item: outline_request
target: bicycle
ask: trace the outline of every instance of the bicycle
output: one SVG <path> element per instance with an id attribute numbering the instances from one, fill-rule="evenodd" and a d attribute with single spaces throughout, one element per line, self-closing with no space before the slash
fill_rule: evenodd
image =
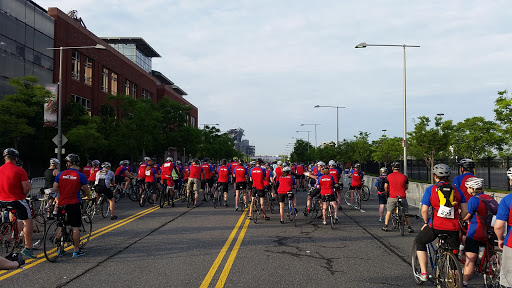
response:
<path id="1" fill-rule="evenodd" d="M 321 211 L 321 207 L 320 198 L 317 196 L 316 196 L 312 198 L 311 207 L 309 213 L 311 219 L 316 219 Z M 313 187 L 312 189 L 314 189 Z"/>
<path id="2" fill-rule="evenodd" d="M 143 207 L 147 201 L 149 204 L 153 204 L 154 203 L 152 195 L 152 190 L 157 188 L 152 187 L 150 182 L 147 183 L 144 184 L 146 184 L 142 189 L 142 194 L 141 192 L 139 203 L 140 207 Z"/>
<path id="3" fill-rule="evenodd" d="M 335 201 L 333 198 L 332 194 L 326 194 L 325 197 L 325 202 L 327 202 L 327 213 L 326 218 L 329 218 L 331 229 L 334 229 L 335 219 L 335 213 L 333 203 L 332 205 L 331 201 Z"/>
<path id="4" fill-rule="evenodd" d="M 265 189 L 266 197 L 265 195 L 267 202 L 267 211 L 271 212 L 269 213 L 271 214 L 273 213 L 274 201 L 271 194 L 271 189 Z"/>
<path id="5" fill-rule="evenodd" d="M 110 211 L 110 202 L 104 194 L 101 194 L 96 203 L 96 208 L 97 210 L 99 206 L 99 209 L 103 218 L 105 218 L 109 215 Z"/>
<path id="6" fill-rule="evenodd" d="M 182 202 L 186 202 L 187 200 L 187 183 L 185 183 L 187 182 L 183 183 L 179 193 L 179 196 L 183 197 L 182 198 Z"/>
<path id="7" fill-rule="evenodd" d="M 294 199 L 293 191 L 292 193 L 291 191 L 287 193 L 288 201 L 288 211 L 287 215 L 292 222 L 293 222 L 295 227 L 297 226 L 296 222 L 297 214 L 297 210 L 293 204 L 293 197 Z"/>
<path id="8" fill-rule="evenodd" d="M 361 210 L 361 208 L 362 194 L 361 189 L 357 189 L 353 190 L 347 190 L 344 195 L 344 199 L 346 203 L 349 207 L 353 207 L 356 209 Z M 353 191 L 353 193 L 351 196 L 351 192 Z M 351 203 L 351 199 L 352 197 L 352 201 Z"/>
<path id="9" fill-rule="evenodd" d="M 213 203 L 215 209 L 218 205 L 221 205 L 223 197 L 222 185 L 218 184 L 217 184 L 215 188 L 217 196 L 214 196 L 213 199 Z"/>
<path id="10" fill-rule="evenodd" d="M 59 207 L 57 219 L 49 223 L 44 235 L 44 254 L 46 259 L 50 262 L 55 262 L 59 256 L 62 256 L 65 250 L 71 249 L 73 246 L 73 234 L 72 227 L 65 224 L 67 215 L 65 210 L 67 206 Z M 82 219 L 83 219 L 81 227 L 79 228 L 80 234 L 80 242 L 79 246 L 80 250 L 83 249 L 90 239 L 92 232 L 92 219 L 86 220 L 83 218 L 88 216 L 83 214 Z"/>
<path id="11" fill-rule="evenodd" d="M 16 249 L 20 250 L 24 248 L 24 242 L 23 231 L 19 230 L 16 215 L 16 211 L 14 207 L 8 205 L 4 207 L 7 211 L 11 213 L 11 220 L 3 223 L 0 226 L 0 251 L 4 254 L 8 254 L 13 253 Z M 42 237 L 36 237 L 33 233 L 32 240 L 32 249 L 38 249 L 41 245 L 42 241 Z"/>
<path id="12" fill-rule="evenodd" d="M 397 204 L 396 208 L 392 211 L 391 219 L 392 221 L 393 229 L 399 229 L 400 231 L 401 236 L 404 236 L 405 232 L 405 224 L 406 226 L 405 220 L 406 216 L 402 205 L 402 198 L 401 196 L 397 196 Z"/>
<path id="13" fill-rule="evenodd" d="M 427 244 L 427 253 L 428 257 L 427 268 L 427 273 L 432 276 L 434 283 L 438 288 L 443 287 L 452 287 L 463 288 L 463 275 L 461 266 L 457 256 L 455 256 L 446 241 L 450 236 L 446 234 L 438 234 L 438 241 L 436 249 L 432 243 Z M 421 271 L 417 256 L 416 244 L 414 241 L 412 248 L 412 259 L 411 263 L 415 282 L 418 285 L 422 285 L 423 281 L 420 279 Z"/>
<path id="14" fill-rule="evenodd" d="M 251 203 L 252 209 L 252 219 L 256 225 L 258 219 L 262 213 L 261 210 L 260 196 L 256 193 L 256 195 L 254 199 L 253 199 Z"/>
<path id="15" fill-rule="evenodd" d="M 159 204 L 160 208 L 163 208 L 166 202 L 167 202 L 168 205 L 170 205 L 170 195 L 169 186 L 165 183 L 164 182 L 162 189 L 159 193 Z"/>
<path id="16" fill-rule="evenodd" d="M 366 201 L 368 201 L 370 197 L 370 190 L 368 186 L 363 183 L 365 182 L 363 179 L 361 189 L 361 200 Z"/>
<path id="17" fill-rule="evenodd" d="M 190 208 L 190 206 L 195 206 L 195 193 L 196 193 L 193 188 L 195 187 L 192 187 L 196 184 L 192 183 L 191 184 L 190 190 L 189 192 L 187 198 L 186 196 L 187 202 L 187 208 Z"/>
<path id="18" fill-rule="evenodd" d="M 128 196 L 129 199 L 135 202 L 140 200 L 140 193 L 141 185 L 140 180 L 133 178 L 132 178 L 129 183 L 130 183 L 127 188 L 127 192 Z"/>

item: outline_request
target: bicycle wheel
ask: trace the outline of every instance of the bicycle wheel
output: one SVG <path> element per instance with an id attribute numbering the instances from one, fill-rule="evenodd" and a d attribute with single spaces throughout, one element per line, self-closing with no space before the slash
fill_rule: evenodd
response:
<path id="1" fill-rule="evenodd" d="M 270 213 L 271 215 L 273 212 L 273 206 L 272 195 L 271 197 L 270 193 L 271 192 L 267 193 L 267 200 L 268 206 L 268 210 Z"/>
<path id="2" fill-rule="evenodd" d="M 351 202 L 351 192 L 352 191 L 348 190 L 346 192 L 345 190 L 344 197 L 345 203 L 350 207 L 352 205 Z M 354 194 L 355 196 L 355 193 Z"/>
<path id="3" fill-rule="evenodd" d="M 310 211 L 310 215 L 312 219 L 316 219 L 320 210 L 320 205 L 317 199 L 314 199 L 313 204 L 312 202 L 312 207 Z"/>
<path id="4" fill-rule="evenodd" d="M 147 198 L 146 196 L 146 201 L 150 204 L 154 204 L 153 193 L 154 190 L 152 189 L 158 189 L 156 188 L 152 188 L 148 189 L 148 190 L 146 194 Z"/>
<path id="5" fill-rule="evenodd" d="M 167 200 L 166 193 L 168 196 L 167 192 L 167 188 L 165 185 L 164 187 L 160 193 L 159 198 L 159 204 L 160 208 L 163 208 L 165 204 L 165 203 Z"/>
<path id="6" fill-rule="evenodd" d="M 364 201 L 368 201 L 370 197 L 370 190 L 368 186 L 367 185 L 363 185 L 361 189 L 362 199 Z"/>
<path id="7" fill-rule="evenodd" d="M 335 222 L 333 210 L 333 206 L 329 201 L 328 206 L 328 215 L 330 222 L 331 229 L 334 229 L 334 220 Z"/>
<path id="8" fill-rule="evenodd" d="M 417 256 L 417 253 L 416 244 L 414 241 L 412 245 L 411 256 L 412 260 L 411 261 L 412 268 L 414 280 L 417 285 L 421 285 L 424 283 L 420 278 L 421 274 L 421 270 Z"/>
<path id="9" fill-rule="evenodd" d="M 148 192 L 146 188 L 143 188 L 142 193 L 141 192 L 139 203 L 140 207 L 143 207 L 144 206 L 146 202 L 148 197 L 147 197 L 149 193 Z"/>
<path id="10" fill-rule="evenodd" d="M 256 203 L 256 199 L 254 199 L 251 204 L 252 210 L 252 219 L 256 225 L 258 218 L 257 210 L 258 208 Z"/>
<path id="11" fill-rule="evenodd" d="M 183 184 L 181 189 L 180 196 L 181 198 L 182 196 L 182 202 L 183 202 L 187 201 L 187 197 L 186 194 L 187 196 L 186 186 L 187 185 Z"/>
<path id="12" fill-rule="evenodd" d="M 393 229 L 398 229 L 399 222 L 397 218 L 397 214 L 395 213 L 394 212 L 391 216 L 391 220 Z"/>
<path id="13" fill-rule="evenodd" d="M 110 206 L 109 201 L 103 194 L 100 198 L 100 207 L 101 213 L 104 219 L 105 218 L 108 216 L 108 215 L 110 211 Z"/>
<path id="14" fill-rule="evenodd" d="M 140 190 L 138 185 L 135 186 L 131 185 L 128 188 L 128 198 L 132 201 L 138 201 L 139 190 Z"/>
<path id="15" fill-rule="evenodd" d="M 404 212 L 402 207 L 400 207 L 399 210 L 398 219 L 398 223 L 400 231 L 401 236 L 404 236 L 405 230 L 405 217 Z"/>
<path id="16" fill-rule="evenodd" d="M 3 254 L 8 254 L 13 252 L 16 245 L 16 240 L 12 237 L 16 235 L 15 234 L 13 230 L 13 226 L 11 222 L 5 222 L 0 225 L 0 244 L 1 250 L 0 252 Z"/>
<path id="17" fill-rule="evenodd" d="M 295 218 L 295 214 L 293 206 L 293 203 L 291 198 L 289 198 L 288 201 L 289 201 L 288 204 L 288 216 L 290 220 L 291 221 L 293 222 Z"/>
<path id="18" fill-rule="evenodd" d="M 500 286 L 500 276 L 502 256 L 502 251 L 499 249 L 495 249 L 489 256 L 484 268 L 485 273 L 483 273 L 484 283 L 486 287 L 499 288 Z"/>
<path id="19" fill-rule="evenodd" d="M 64 248 L 62 244 L 64 243 L 62 237 L 57 237 L 57 232 L 59 221 L 55 220 L 50 222 L 44 234 L 43 241 L 43 247 L 45 258 L 50 262 L 55 262 L 58 256 L 57 251 Z"/>
<path id="20" fill-rule="evenodd" d="M 355 192 L 354 195 L 355 197 L 356 195 L 357 194 L 357 208 L 358 210 L 362 210 L 362 205 L 361 207 L 362 201 L 362 194 L 360 190 L 359 191 L 358 189 L 356 194 Z"/>
<path id="21" fill-rule="evenodd" d="M 88 221 L 82 221 L 82 224 L 79 230 L 80 232 L 80 241 L 79 248 L 82 249 L 89 241 L 91 237 L 92 233 L 92 221 L 86 222 Z"/>
<path id="22" fill-rule="evenodd" d="M 451 252 L 443 252 L 439 260 L 436 273 L 436 277 L 438 282 L 437 287 L 463 287 L 463 275 L 460 263 L 455 255 Z"/>
<path id="23" fill-rule="evenodd" d="M 44 234 L 44 230 L 45 224 L 41 224 L 40 221 L 41 221 L 45 222 L 46 220 L 44 216 L 39 214 L 40 215 L 35 215 L 33 222 L 32 248 L 35 249 L 39 249 L 41 246 L 43 242 Z"/>

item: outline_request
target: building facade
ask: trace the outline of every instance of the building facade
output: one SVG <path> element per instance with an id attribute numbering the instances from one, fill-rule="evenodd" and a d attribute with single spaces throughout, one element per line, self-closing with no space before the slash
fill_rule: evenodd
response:
<path id="1" fill-rule="evenodd" d="M 198 109 L 183 97 L 188 95 L 171 81 L 162 81 L 162 74 L 151 69 L 152 57 L 161 57 L 158 53 L 141 38 L 100 38 L 87 29 L 81 19 L 77 18 L 75 13 L 67 14 L 57 8 L 48 8 L 48 13 L 54 20 L 55 25 L 54 42 L 54 47 L 77 47 L 101 45 L 107 49 L 86 48 L 82 49 L 63 49 L 62 74 L 62 85 L 63 103 L 67 103 L 72 99 L 81 104 L 92 115 L 99 115 L 102 105 L 107 103 L 107 96 L 112 95 L 128 95 L 136 99 L 150 99 L 154 104 L 166 97 L 191 108 L 189 115 L 189 123 L 197 128 Z M 60 50 L 54 50 L 55 67 L 59 67 L 59 56 Z M 59 77 L 59 69 L 53 69 L 53 81 L 57 84 Z"/>
<path id="2" fill-rule="evenodd" d="M 47 14 L 46 10 L 41 7 L 32 1 L 22 0 L 0 0 L 0 100 L 4 95 L 15 93 L 14 88 L 7 84 L 11 78 L 33 75 L 39 77 L 39 82 L 43 87 L 47 84 L 53 83 L 53 72 L 54 68 L 53 51 L 46 49 L 54 46 L 54 19 Z"/>

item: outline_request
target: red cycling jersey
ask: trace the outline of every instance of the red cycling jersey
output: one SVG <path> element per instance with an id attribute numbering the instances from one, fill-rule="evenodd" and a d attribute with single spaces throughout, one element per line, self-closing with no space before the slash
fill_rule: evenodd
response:
<path id="1" fill-rule="evenodd" d="M 240 165 L 235 168 L 234 174 L 236 178 L 236 182 L 245 182 L 247 181 L 246 176 L 247 176 L 247 172 L 246 168 Z"/>
<path id="2" fill-rule="evenodd" d="M 292 190 L 292 188 L 295 184 L 295 178 L 290 175 L 286 176 L 281 176 L 279 179 L 279 183 L 278 194 L 286 194 Z"/>
<path id="3" fill-rule="evenodd" d="M 229 170 L 227 166 L 226 166 L 223 165 L 218 168 L 218 182 L 225 183 L 226 183 L 230 180 L 228 180 L 229 174 Z"/>

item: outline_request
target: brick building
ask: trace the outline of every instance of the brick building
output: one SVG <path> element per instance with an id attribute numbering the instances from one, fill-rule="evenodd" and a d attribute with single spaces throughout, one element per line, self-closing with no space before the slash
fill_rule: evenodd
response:
<path id="1" fill-rule="evenodd" d="M 90 48 L 84 49 L 63 49 L 62 78 L 63 104 L 73 99 L 84 106 L 90 114 L 96 115 L 100 114 L 101 105 L 106 103 L 107 95 L 129 95 L 136 99 L 150 99 L 155 103 L 165 97 L 169 98 L 183 105 L 192 107 L 188 117 L 190 126 L 198 127 L 198 109 L 183 97 L 188 94 L 161 73 L 151 69 L 152 57 L 161 57 L 143 38 L 100 38 L 87 29 L 81 20 L 71 13 L 70 16 L 57 8 L 48 8 L 48 15 L 54 19 L 54 47 L 74 47 L 102 45 L 107 50 Z M 54 50 L 54 60 L 53 79 L 56 84 L 59 78 L 59 50 Z"/>

